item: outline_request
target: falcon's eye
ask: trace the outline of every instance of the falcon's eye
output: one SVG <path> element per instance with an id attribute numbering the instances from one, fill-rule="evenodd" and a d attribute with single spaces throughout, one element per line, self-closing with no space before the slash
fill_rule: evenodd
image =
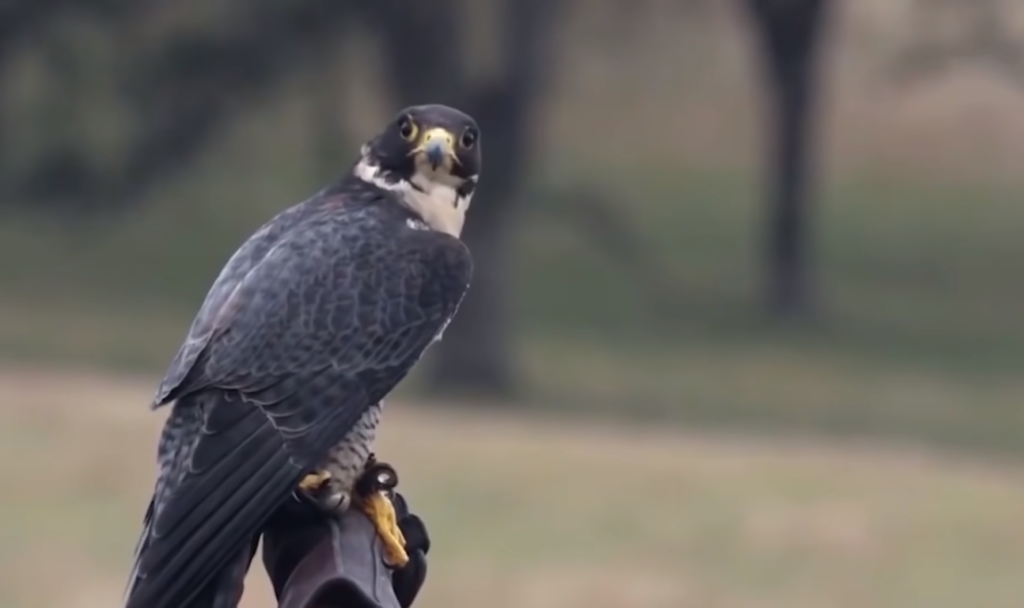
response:
<path id="1" fill-rule="evenodd" d="M 460 139 L 460 145 L 465 149 L 472 149 L 475 145 L 478 139 L 478 133 L 475 128 L 470 127 L 464 131 Z"/>
<path id="2" fill-rule="evenodd" d="M 405 116 L 400 119 L 398 126 L 400 135 L 405 141 L 412 141 L 416 138 L 418 131 L 417 127 L 410 117 Z"/>

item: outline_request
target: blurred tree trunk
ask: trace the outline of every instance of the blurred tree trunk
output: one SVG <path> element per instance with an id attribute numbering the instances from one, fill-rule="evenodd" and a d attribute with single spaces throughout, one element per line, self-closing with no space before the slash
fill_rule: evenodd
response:
<path id="1" fill-rule="evenodd" d="M 433 362 L 427 390 L 435 394 L 454 394 L 506 398 L 514 395 L 518 385 L 510 305 L 514 292 L 510 250 L 518 203 L 533 147 L 531 134 L 535 108 L 544 87 L 545 78 L 552 66 L 550 47 L 558 2 L 554 0 L 504 0 L 501 6 L 500 67 L 493 77 L 481 81 L 470 77 L 466 60 L 472 50 L 462 46 L 461 3 L 450 0 L 433 0 L 429 6 L 407 4 L 404 0 L 368 0 L 365 6 L 382 34 L 391 87 L 401 105 L 443 103 L 458 107 L 476 118 L 483 133 L 484 169 L 463 237 L 472 251 L 475 263 L 474 280 L 455 320 L 446 331 Z"/>
<path id="2" fill-rule="evenodd" d="M 811 179 L 813 175 L 813 129 L 815 116 L 817 85 L 815 69 L 821 49 L 822 32 L 828 0 L 745 0 L 753 21 L 764 75 L 771 105 L 770 176 L 765 261 L 765 299 L 770 311 L 778 316 L 793 317 L 803 316 L 811 311 L 813 302 L 809 273 L 808 230 Z"/>

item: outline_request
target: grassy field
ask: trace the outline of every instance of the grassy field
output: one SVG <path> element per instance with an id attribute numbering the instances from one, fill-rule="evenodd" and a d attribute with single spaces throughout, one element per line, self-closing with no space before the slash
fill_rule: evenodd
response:
<path id="1" fill-rule="evenodd" d="M 431 526 L 435 539 L 431 575 L 418 607 L 465 606 L 530 607 L 863 608 L 1010 608 L 1024 596 L 1024 533 L 1019 523 L 1024 507 L 1024 470 L 874 444 L 851 444 L 615 429 L 608 426 L 552 423 L 396 405 L 391 412 L 378 450 L 402 470 L 404 490 Z M 22 368 L 0 373 L 0 606 L 7 608 L 91 608 L 116 604 L 153 472 L 153 444 L 162 416 L 145 410 L 153 380 Z M 257 567 L 243 607 L 273 606 Z"/>
<path id="2" fill-rule="evenodd" d="M 609 179 L 610 196 L 623 192 L 618 209 L 660 267 L 660 286 L 602 252 L 600 239 L 588 239 L 541 200 L 531 199 L 518 234 L 515 300 L 517 360 L 523 365 L 523 399 L 541 408 L 681 422 L 782 429 L 796 427 L 842 433 L 883 434 L 967 445 L 973 448 L 1024 451 L 1024 379 L 1024 329 L 1019 316 L 1024 287 L 1018 276 L 1024 257 L 1018 226 L 1024 225 L 1024 211 L 1015 189 L 980 183 L 845 181 L 827 187 L 816 220 L 816 275 L 822 304 L 820 319 L 798 328 L 767 324 L 757 307 L 759 202 L 753 182 L 731 173 L 703 172 L 678 176 L 652 175 L 643 187 Z M 160 373 L 182 338 L 205 289 L 238 241 L 272 209 L 243 210 L 236 204 L 204 207 L 202 199 L 183 198 L 183 205 L 207 218 L 191 228 L 181 223 L 190 216 L 165 206 L 69 238 L 28 224 L 0 225 L 0 256 L 19 262 L 0 269 L 0 358 Z M 179 232 L 165 227 L 178 226 L 191 235 L 188 248 L 176 245 Z M 278 182 L 270 169 L 258 185 L 272 186 Z"/>

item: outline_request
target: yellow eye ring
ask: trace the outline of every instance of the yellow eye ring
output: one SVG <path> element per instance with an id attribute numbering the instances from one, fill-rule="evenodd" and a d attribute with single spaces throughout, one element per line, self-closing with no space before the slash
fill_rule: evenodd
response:
<path id="1" fill-rule="evenodd" d="M 398 125 L 400 136 L 406 141 L 410 142 L 415 140 L 418 134 L 419 130 L 414 121 L 409 116 L 405 116 L 401 118 Z"/>

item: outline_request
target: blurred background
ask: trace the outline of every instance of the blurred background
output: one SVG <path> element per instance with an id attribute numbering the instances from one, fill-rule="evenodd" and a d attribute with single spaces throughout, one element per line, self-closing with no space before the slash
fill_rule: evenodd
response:
<path id="1" fill-rule="evenodd" d="M 484 172 L 465 235 L 478 262 L 475 283 L 454 324 L 389 406 L 378 453 L 402 472 L 402 488 L 435 537 L 430 578 L 415 608 L 482 605 L 495 607 L 918 608 L 1019 606 L 1024 593 L 1024 475 L 1019 461 L 1024 445 L 1024 238 L 1024 5 L 1014 0 L 228 0 L 219 2 L 7 0 L 0 5 L 0 593 L 0 608 L 116 606 L 153 481 L 155 438 L 165 414 L 145 407 L 211 281 L 238 244 L 274 213 L 313 194 L 347 169 L 362 142 L 404 105 L 436 101 L 455 105 L 477 117 L 484 131 Z M 242 606 L 274 605 L 258 564 Z"/>

